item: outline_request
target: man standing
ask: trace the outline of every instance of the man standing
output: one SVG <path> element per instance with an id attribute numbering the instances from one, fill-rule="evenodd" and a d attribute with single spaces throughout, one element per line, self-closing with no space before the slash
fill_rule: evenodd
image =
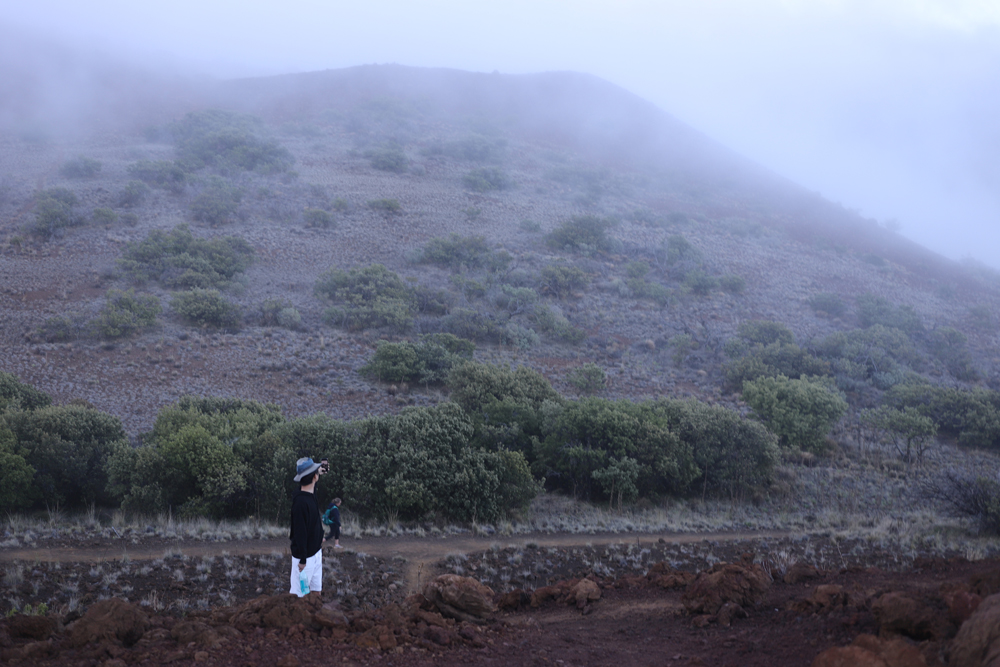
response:
<path id="1" fill-rule="evenodd" d="M 320 592 L 322 588 L 322 545 L 324 534 L 320 514 L 314 492 L 318 479 L 323 470 L 320 463 L 315 463 L 311 458 L 305 457 L 297 460 L 294 481 L 299 483 L 300 489 L 292 495 L 290 535 L 292 562 L 290 582 L 291 586 L 290 592 L 301 597 L 311 592 Z"/>

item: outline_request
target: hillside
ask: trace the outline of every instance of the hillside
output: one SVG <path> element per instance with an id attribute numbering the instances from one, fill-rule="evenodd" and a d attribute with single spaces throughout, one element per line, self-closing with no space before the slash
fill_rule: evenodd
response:
<path id="1" fill-rule="evenodd" d="M 407 397 L 387 395 L 383 385 L 358 376 L 378 340 L 443 330 L 442 317 L 420 314 L 410 329 L 352 331 L 322 323 L 323 304 L 311 289 L 323 271 L 380 263 L 423 288 L 447 291 L 445 308 L 463 308 L 501 323 L 512 315 L 497 303 L 501 283 L 475 267 L 446 268 L 412 261 L 427 242 L 453 234 L 483 237 L 491 253 L 502 248 L 512 257 L 502 279 L 512 286 L 533 288 L 554 316 L 564 315 L 582 340 L 570 344 L 543 332 L 537 344 L 505 345 L 492 333 L 477 342 L 476 358 L 537 367 L 564 393 L 574 393 L 566 373 L 591 360 L 607 371 L 607 397 L 685 395 L 722 401 L 723 346 L 742 322 L 763 319 L 785 323 L 801 345 L 859 327 L 853 305 L 859 296 L 871 293 L 914 309 L 928 331 L 952 326 L 966 336 L 979 379 L 997 381 L 997 346 L 993 326 L 1000 290 L 996 275 L 955 264 L 763 170 L 625 91 L 591 77 L 566 72 L 522 77 L 371 65 L 354 69 L 221 83 L 177 112 L 228 109 L 262 119 L 253 131 L 291 152 L 292 171 L 270 173 L 217 166 L 201 169 L 175 193 L 152 184 L 140 204 L 122 205 L 130 164 L 175 158 L 176 148 L 165 131 L 102 133 L 68 142 L 8 132 L 2 153 L 4 368 L 65 402 L 78 397 L 121 417 L 132 434 L 149 428 L 158 408 L 186 393 L 238 396 L 278 403 L 292 416 L 325 411 L 344 418 L 440 401 L 441 391 L 412 389 Z M 128 244 L 187 223 L 196 237 L 240 236 L 252 245 L 257 260 L 226 293 L 245 313 L 241 331 L 193 328 L 168 314 L 139 336 L 110 341 L 87 335 L 47 335 L 38 329 L 52 316 L 84 321 L 102 307 L 106 290 L 133 285 L 115 264 Z M 556 249 L 545 244 L 546 235 L 576 215 L 613 221 L 606 249 Z M 74 223 L 51 234 L 25 232 L 38 214 L 36 191 L 63 187 L 75 193 Z M 219 192 L 219 183 L 238 191 L 240 200 L 229 214 L 194 221 L 191 206 L 202 192 Z M 283 301 L 301 314 L 299 331 L 264 325 L 259 310 L 268 298 Z M 579 285 L 557 293 L 544 284 L 539 272 L 554 264 L 579 269 L 586 275 Z M 59 170 L 77 155 L 101 162 L 94 176 L 68 177 Z M 817 294 L 836 294 L 846 308 L 835 318 L 807 305 Z M 629 286 L 629 262 L 648 264 L 646 299 Z M 921 373 L 947 384 L 959 383 L 926 353 Z M 671 237 L 686 239 L 693 252 L 679 264 L 667 260 Z M 726 292 L 710 279 L 728 275 L 743 278 L 744 289 Z M 328 212 L 328 227 L 309 226 L 303 208 Z M 152 282 L 141 288 L 168 304 L 170 290 Z M 398 200 L 398 211 L 376 210 L 369 201 Z M 693 270 L 709 277 L 703 288 L 684 283 Z M 528 330 L 534 320 L 517 314 L 510 320 Z"/>

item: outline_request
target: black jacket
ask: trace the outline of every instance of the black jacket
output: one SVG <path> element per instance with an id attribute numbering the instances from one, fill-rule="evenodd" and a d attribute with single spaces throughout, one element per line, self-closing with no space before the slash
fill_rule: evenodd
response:
<path id="1" fill-rule="evenodd" d="M 293 557 L 303 561 L 320 551 L 324 534 L 317 502 L 314 493 L 300 491 L 293 492 L 291 511 L 290 550 Z"/>

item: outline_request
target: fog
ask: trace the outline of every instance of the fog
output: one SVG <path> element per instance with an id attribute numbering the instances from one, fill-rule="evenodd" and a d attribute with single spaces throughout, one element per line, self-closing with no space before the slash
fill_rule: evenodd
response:
<path id="1" fill-rule="evenodd" d="M 132 2 L 35 0 L 31 3 L 6 3 L 0 10 L 0 22 L 9 30 L 113 59 L 124 58 L 132 67 L 227 78 L 339 68 L 372 62 L 512 73 L 571 70 L 597 75 L 645 98 L 714 139 L 766 167 L 865 216 L 900 227 L 900 233 L 951 258 L 971 257 L 1000 268 L 1000 3 L 983 0 L 707 0 L 699 3 L 646 0 L 545 0 L 478 3 L 449 0 L 347 2 L 292 0 Z M 0 50 L 3 59 L 16 57 L 10 47 Z"/>

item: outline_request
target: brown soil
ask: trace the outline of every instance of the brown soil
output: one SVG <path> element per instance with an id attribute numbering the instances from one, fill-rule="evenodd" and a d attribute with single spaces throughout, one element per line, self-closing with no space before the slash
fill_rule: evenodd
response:
<path id="1" fill-rule="evenodd" d="M 881 595 L 891 590 L 909 596 L 942 620 L 940 633 L 926 638 L 906 638 L 906 628 L 899 631 L 904 642 L 920 651 L 928 665 L 943 665 L 942 658 L 957 629 L 942 602 L 942 592 L 959 587 L 986 595 L 1000 563 L 989 560 L 975 563 L 956 559 L 921 562 L 908 571 L 892 573 L 877 569 L 832 571 L 803 583 L 791 584 L 775 581 L 759 604 L 745 606 L 746 616 L 725 627 L 711 618 L 690 615 L 684 608 L 681 589 L 667 590 L 651 584 L 643 577 L 599 580 L 603 596 L 582 609 L 551 600 L 540 605 L 495 614 L 482 624 L 455 623 L 428 612 L 419 618 L 440 620 L 442 630 L 414 619 L 413 602 L 362 613 L 348 613 L 349 628 L 338 633 L 291 623 L 285 627 L 230 628 L 233 611 L 195 612 L 183 619 L 156 615 L 143 639 L 129 649 L 111 640 L 74 648 L 63 633 L 41 642 L 7 637 L 12 620 L 0 621 L 0 639 L 7 664 L 57 665 L 188 665 L 235 666 L 348 664 L 400 666 L 454 664 L 509 665 L 662 665 L 775 666 L 808 665 L 826 648 L 850 644 L 860 634 L 880 634 L 879 620 L 871 605 Z M 179 643 L 170 631 L 191 620 L 215 628 L 211 638 Z M 818 585 L 841 587 L 843 600 L 825 608 L 808 607 Z M 379 625 L 397 629 L 389 644 L 367 641 L 378 634 Z"/>

